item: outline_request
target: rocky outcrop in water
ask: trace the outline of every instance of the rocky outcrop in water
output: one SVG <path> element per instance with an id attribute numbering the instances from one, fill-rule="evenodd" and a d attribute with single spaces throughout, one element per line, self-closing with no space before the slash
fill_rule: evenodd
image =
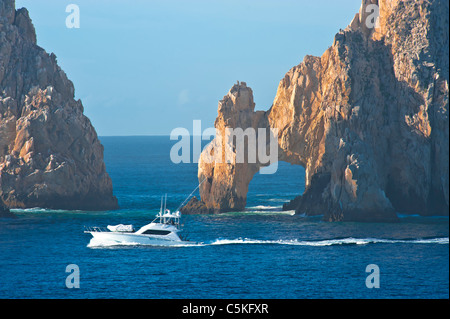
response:
<path id="1" fill-rule="evenodd" d="M 14 214 L 10 212 L 10 211 L 6 206 L 0 198 L 0 218 L 14 218 L 15 216 Z"/>
<path id="2" fill-rule="evenodd" d="M 449 203 L 449 121 L 448 116 L 449 2 L 445 0 L 422 1 L 408 0 L 364 0 L 360 9 L 348 27 L 335 35 L 333 45 L 320 57 L 306 56 L 302 63 L 292 68 L 280 82 L 272 107 L 266 112 L 255 112 L 251 88 L 236 84 L 220 103 L 215 126 L 219 133 L 225 127 L 269 127 L 278 129 L 279 160 L 301 165 L 306 169 L 306 191 L 288 206 L 308 215 L 323 214 L 326 221 L 396 221 L 396 212 L 429 215 L 448 215 Z M 260 168 L 259 164 L 205 163 L 209 150 L 204 150 L 200 158 L 198 174 L 200 182 L 206 178 L 200 189 L 201 201 L 213 211 L 242 210 L 245 206 L 248 186 L 253 176 Z M 369 5 L 377 5 L 379 10 L 378 26 L 375 20 Z M 217 146 L 215 139 L 211 146 Z"/>
<path id="3" fill-rule="evenodd" d="M 260 165 L 256 163 L 251 163 L 247 160 L 242 162 L 236 161 L 236 156 L 239 151 L 236 147 L 236 140 L 230 147 L 226 141 L 226 134 L 225 129 L 230 128 L 240 128 L 244 131 L 249 128 L 255 129 L 268 126 L 267 118 L 265 116 L 265 112 L 261 111 L 254 112 L 255 104 L 253 101 L 253 91 L 243 82 L 238 82 L 220 102 L 218 109 L 219 115 L 215 121 L 216 137 L 206 149 L 201 154 L 198 166 L 198 175 L 200 183 L 206 178 L 205 182 L 200 186 L 200 191 L 202 202 L 210 209 L 215 212 L 222 212 L 245 207 L 246 201 L 246 195 L 248 191 L 248 186 L 254 175 L 259 170 Z M 248 153 L 248 145 L 246 142 L 241 151 L 246 154 Z M 218 152 L 220 155 L 220 159 L 213 158 Z M 230 160 L 233 164 L 226 163 Z"/>
<path id="4" fill-rule="evenodd" d="M 55 54 L 48 54 L 36 44 L 36 35 L 33 25 L 26 9 L 15 10 L 15 2 L 11 0 L 0 0 L 0 196 L 8 207 L 38 207 L 64 209 L 104 210 L 118 208 L 117 199 L 113 196 L 111 180 L 106 171 L 103 159 L 103 148 L 89 119 L 83 115 L 82 101 L 74 99 L 74 86 L 58 65 Z"/>
<path id="5" fill-rule="evenodd" d="M 195 196 L 193 196 L 186 205 L 183 206 L 180 210 L 181 214 L 210 214 L 214 212 L 214 210 L 212 209 L 207 208 L 207 206 Z"/>

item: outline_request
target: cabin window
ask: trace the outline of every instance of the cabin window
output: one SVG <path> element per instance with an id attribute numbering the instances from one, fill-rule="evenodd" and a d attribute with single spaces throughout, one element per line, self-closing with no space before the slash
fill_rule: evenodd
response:
<path id="1" fill-rule="evenodd" d="M 158 230 L 150 229 L 145 231 L 144 230 L 143 234 L 158 235 L 166 235 L 170 233 L 170 231 L 164 230 Z"/>

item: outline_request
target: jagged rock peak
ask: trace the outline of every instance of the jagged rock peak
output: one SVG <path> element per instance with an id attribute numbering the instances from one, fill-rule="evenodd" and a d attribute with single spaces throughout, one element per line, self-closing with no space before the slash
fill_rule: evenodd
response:
<path id="1" fill-rule="evenodd" d="M 15 10 L 15 2 L 11 0 L 0 0 L 0 199 L 9 207 L 27 208 L 32 207 L 97 210 L 114 209 L 118 207 L 117 200 L 112 192 L 112 182 L 106 171 L 103 159 L 103 148 L 91 123 L 83 113 L 82 101 L 74 99 L 74 85 L 58 65 L 54 54 L 48 54 L 36 44 L 36 35 L 34 27 L 26 9 Z"/>
<path id="2" fill-rule="evenodd" d="M 237 84 L 233 85 L 233 86 L 228 93 L 223 99 L 219 101 L 219 112 L 224 112 L 225 110 L 234 111 L 253 111 L 255 106 L 253 99 L 253 93 L 251 88 L 247 87 L 246 83 L 237 81 Z"/>

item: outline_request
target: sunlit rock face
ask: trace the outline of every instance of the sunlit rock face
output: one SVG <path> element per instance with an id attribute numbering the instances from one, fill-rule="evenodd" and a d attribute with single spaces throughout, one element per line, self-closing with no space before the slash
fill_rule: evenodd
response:
<path id="1" fill-rule="evenodd" d="M 15 10 L 14 0 L 0 0 L 0 197 L 8 207 L 20 208 L 35 207 L 66 209 L 106 210 L 118 208 L 117 199 L 113 196 L 111 180 L 106 171 L 103 159 L 103 148 L 89 119 L 83 115 L 82 101 L 74 99 L 74 86 L 58 65 L 54 54 L 48 54 L 36 44 L 36 35 L 33 25 L 26 9 Z"/>
<path id="2" fill-rule="evenodd" d="M 323 214 L 325 221 L 397 221 L 396 212 L 426 215 L 448 215 L 449 201 L 449 139 L 448 94 L 449 2 L 444 0 L 424 1 L 373 1 L 363 1 L 361 8 L 348 27 L 335 35 L 334 42 L 321 57 L 306 56 L 302 62 L 288 71 L 280 82 L 272 107 L 266 112 L 254 111 L 252 90 L 242 83 L 235 85 L 219 104 L 215 126 L 218 132 L 226 128 L 274 128 L 278 130 L 279 160 L 304 166 L 306 174 L 306 191 L 288 206 L 297 212 L 310 215 Z M 200 158 L 198 174 L 200 182 L 206 179 L 200 188 L 201 202 L 212 211 L 242 210 L 245 206 L 248 186 L 253 176 L 262 166 L 257 163 L 211 163 L 207 160 L 210 150 L 203 152 Z M 379 9 L 378 22 L 373 13 L 374 6 Z M 213 149 L 221 143 L 216 139 L 212 143 Z"/>

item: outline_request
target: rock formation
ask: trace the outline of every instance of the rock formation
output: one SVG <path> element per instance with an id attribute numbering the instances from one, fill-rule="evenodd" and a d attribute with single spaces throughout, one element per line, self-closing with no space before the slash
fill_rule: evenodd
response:
<path id="1" fill-rule="evenodd" d="M 0 197 L 8 207 L 36 207 L 68 209 L 104 210 L 118 208 L 117 200 L 112 194 L 112 182 L 105 169 L 103 158 L 103 148 L 92 125 L 87 117 L 83 115 L 82 101 L 74 99 L 74 86 L 57 64 L 56 55 L 48 54 L 36 44 L 36 34 L 27 10 L 23 8 L 15 11 L 15 0 L 0 0 Z"/>
<path id="2" fill-rule="evenodd" d="M 261 111 L 254 112 L 255 103 L 253 101 L 253 94 L 251 88 L 247 87 L 245 82 L 238 82 L 223 99 L 219 103 L 219 115 L 215 121 L 216 137 L 202 153 L 199 160 L 198 171 L 199 182 L 207 179 L 200 187 L 200 191 L 202 202 L 210 209 L 215 212 L 222 212 L 239 208 L 244 208 L 246 204 L 246 195 L 248 191 L 248 186 L 255 173 L 259 171 L 260 165 L 256 163 L 250 163 L 246 160 L 241 163 L 236 160 L 237 149 L 236 148 L 236 139 L 232 145 L 227 144 L 225 128 L 240 128 L 244 131 L 249 128 L 255 129 L 268 126 L 267 118 L 265 116 L 265 112 Z M 249 144 L 245 143 L 244 148 L 240 150 L 245 154 L 248 154 L 247 149 Z M 217 160 L 213 156 L 220 156 Z M 232 164 L 226 163 L 231 160 Z"/>
<path id="3" fill-rule="evenodd" d="M 279 160 L 301 165 L 306 169 L 306 191 L 291 203 L 298 213 L 323 214 L 326 221 L 396 221 L 396 212 L 429 215 L 448 215 L 449 203 L 449 121 L 448 116 L 449 2 L 445 0 L 363 0 L 361 8 L 348 27 L 335 35 L 334 42 L 321 57 L 306 56 L 302 63 L 292 68 L 280 82 L 272 107 L 266 112 L 255 112 L 251 89 L 242 84 L 235 85 L 219 104 L 218 115 L 215 124 L 218 133 L 225 128 L 269 127 L 278 129 Z M 261 164 L 205 163 L 210 149 L 205 149 L 200 157 L 198 175 L 199 181 L 207 179 L 200 189 L 201 201 L 213 212 L 244 209 L 249 183 Z M 373 12 L 374 4 L 379 10 L 378 25 Z M 211 144 L 212 150 L 221 144 L 216 139 Z"/>
<path id="4" fill-rule="evenodd" d="M 10 210 L 6 207 L 1 199 L 0 200 L 0 218 L 14 218 L 15 216 L 14 214 L 10 212 Z"/>
<path id="5" fill-rule="evenodd" d="M 214 212 L 214 210 L 212 209 L 207 208 L 205 204 L 202 201 L 198 200 L 196 196 L 193 196 L 187 204 L 180 209 L 181 214 L 209 214 Z"/>

